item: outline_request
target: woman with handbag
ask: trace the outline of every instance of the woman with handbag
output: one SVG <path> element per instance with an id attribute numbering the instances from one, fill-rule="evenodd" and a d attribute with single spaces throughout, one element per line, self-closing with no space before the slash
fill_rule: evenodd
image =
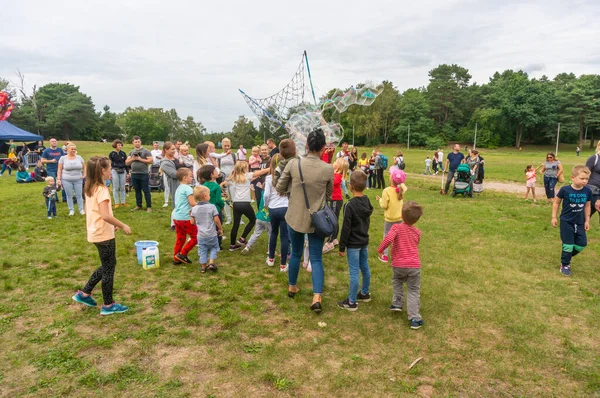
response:
<path id="1" fill-rule="evenodd" d="M 297 284 L 300 262 L 304 247 L 304 238 L 306 233 L 309 243 L 309 255 L 312 266 L 313 297 L 311 310 L 318 313 L 322 310 L 321 298 L 324 282 L 324 272 L 322 260 L 322 251 L 325 237 L 331 234 L 335 215 L 325 203 L 331 199 L 333 187 L 333 167 L 319 159 L 326 145 L 325 135 L 320 127 L 307 135 L 307 144 L 308 154 L 304 157 L 295 158 L 289 161 L 277 183 L 276 190 L 281 196 L 289 192 L 289 205 L 285 217 L 288 227 L 292 251 L 289 264 L 288 277 L 289 282 L 288 295 L 292 299 L 300 290 Z"/>
<path id="2" fill-rule="evenodd" d="M 127 154 L 122 150 L 123 144 L 120 139 L 115 139 L 112 144 L 113 149 L 108 156 L 111 163 L 112 172 L 111 172 L 113 196 L 114 200 L 115 208 L 123 207 L 127 207 L 126 200 L 126 180 L 127 168 L 125 161 L 127 158 Z"/>
<path id="3" fill-rule="evenodd" d="M 551 152 L 547 154 L 545 163 L 543 164 L 542 173 L 544 173 L 544 185 L 546 193 L 547 198 L 550 203 L 554 203 L 555 191 L 555 187 L 558 182 L 564 182 L 563 169 L 561 162 L 555 157 L 554 153 Z"/>

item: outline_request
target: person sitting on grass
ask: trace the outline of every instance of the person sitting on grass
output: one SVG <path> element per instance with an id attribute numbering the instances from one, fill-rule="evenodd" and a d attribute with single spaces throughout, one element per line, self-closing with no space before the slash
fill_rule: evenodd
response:
<path id="1" fill-rule="evenodd" d="M 34 177 L 37 182 L 41 182 L 45 181 L 45 180 L 48 175 L 44 166 L 44 165 L 41 160 L 38 160 L 38 161 L 35 168 L 34 169 Z"/>
<path id="2" fill-rule="evenodd" d="M 94 288 L 101 280 L 102 284 L 102 292 L 104 304 L 101 309 L 100 315 L 108 315 L 126 312 L 129 308 L 113 301 L 113 286 L 116 263 L 116 250 L 115 231 L 121 229 L 125 234 L 131 235 L 131 228 L 113 216 L 110 191 L 105 185 L 105 181 L 111 178 L 110 158 L 103 156 L 94 156 L 87 163 L 86 172 L 85 199 L 85 210 L 87 230 L 87 238 L 89 242 L 94 243 L 99 253 L 101 265 L 91 276 L 84 288 L 71 297 L 75 301 L 94 308 L 97 304 L 91 295 Z"/>
<path id="3" fill-rule="evenodd" d="M 24 166 L 25 165 L 18 165 L 18 170 L 16 174 L 16 182 L 19 183 L 26 183 L 35 182 L 35 181 L 29 174 L 26 170 Z"/>
<path id="4" fill-rule="evenodd" d="M 207 269 L 213 271 L 217 271 L 217 266 L 215 262 L 218 253 L 220 249 L 218 237 L 223 234 L 219 213 L 215 205 L 209 202 L 211 193 L 208 187 L 201 185 L 194 187 L 194 197 L 196 204 L 191 211 L 190 223 L 195 225 L 197 230 L 198 254 L 201 267 L 200 272 L 205 273 Z"/>
<path id="5" fill-rule="evenodd" d="M 420 262 L 418 248 L 422 232 L 414 226 L 423 214 L 423 208 L 415 202 L 409 201 L 403 207 L 402 216 L 403 222 L 392 226 L 388 234 L 381 243 L 378 249 L 380 256 L 389 245 L 393 243 L 392 252 L 392 262 L 393 274 L 392 281 L 394 293 L 390 310 L 396 312 L 401 312 L 404 302 L 404 284 L 406 283 L 408 292 L 407 303 L 407 311 L 411 329 L 419 329 L 424 323 L 420 314 Z"/>
<path id="6" fill-rule="evenodd" d="M 179 183 L 174 196 L 174 209 L 172 215 L 176 233 L 176 239 L 174 247 L 174 253 L 173 264 L 178 265 L 182 263 L 191 264 L 192 262 L 186 255 L 197 245 L 197 229 L 195 223 L 190 223 L 190 214 L 192 207 L 197 204 L 193 197 L 193 190 L 191 186 L 193 179 L 193 174 L 191 169 L 183 167 L 176 171 L 176 175 Z M 189 234 L 190 239 L 185 243 Z"/>
<path id="7" fill-rule="evenodd" d="M 571 259 L 582 251 L 587 245 L 586 231 L 588 231 L 590 226 L 592 192 L 590 188 L 586 186 L 590 175 L 590 170 L 584 166 L 575 166 L 572 171 L 572 184 L 561 187 L 554 202 L 552 210 L 552 218 L 551 223 L 554 228 L 558 225 L 557 213 L 562 201 L 562 209 L 560 217 L 560 235 L 562 242 L 562 248 L 560 272 L 566 276 L 570 276 L 572 272 L 570 266 Z"/>
<path id="8" fill-rule="evenodd" d="M 368 264 L 368 251 L 370 218 L 373 208 L 368 197 L 362 194 L 366 187 L 367 175 L 359 170 L 355 170 L 350 177 L 350 187 L 353 197 L 345 205 L 339 244 L 339 255 L 343 257 L 347 254 L 350 282 L 349 294 L 346 299 L 338 303 L 338 307 L 351 311 L 356 311 L 358 307 L 357 301 L 369 302 L 371 298 L 369 291 L 370 283 L 370 270 Z M 359 292 L 359 271 L 362 276 L 362 287 Z"/>

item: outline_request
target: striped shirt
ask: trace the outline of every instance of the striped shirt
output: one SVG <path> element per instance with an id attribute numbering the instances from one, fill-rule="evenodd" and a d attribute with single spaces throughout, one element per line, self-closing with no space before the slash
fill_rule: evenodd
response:
<path id="1" fill-rule="evenodd" d="M 388 234 L 383 240 L 378 248 L 378 252 L 382 253 L 389 245 L 393 243 L 391 252 L 392 260 L 392 266 L 402 268 L 420 268 L 420 262 L 418 250 L 418 245 L 420 241 L 421 232 L 416 227 L 403 223 L 393 225 Z"/>

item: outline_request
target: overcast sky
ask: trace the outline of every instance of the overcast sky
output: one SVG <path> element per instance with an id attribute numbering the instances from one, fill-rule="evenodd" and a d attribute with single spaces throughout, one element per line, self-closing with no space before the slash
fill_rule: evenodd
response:
<path id="1" fill-rule="evenodd" d="M 181 117 L 192 115 L 210 131 L 229 131 L 238 115 L 252 115 L 237 88 L 258 99 L 273 94 L 285 86 L 294 74 L 304 49 L 308 52 L 313 81 L 319 93 L 335 87 L 345 87 L 368 80 L 391 80 L 400 90 L 427 85 L 428 71 L 442 63 L 456 63 L 469 69 L 474 81 L 484 84 L 494 72 L 509 69 L 523 69 L 535 77 L 546 75 L 552 78 L 559 72 L 572 72 L 578 75 L 600 72 L 600 1 L 431 0 L 412 2 L 398 0 L 344 1 L 184 1 L 123 0 L 119 1 L 64 0 L 60 1 L 5 1 L 0 8 L 2 24 L 0 44 L 0 77 L 16 82 L 16 69 L 25 74 L 27 86 L 58 82 L 71 82 L 92 98 L 98 110 L 106 104 L 119 113 L 128 106 L 175 108 Z"/>

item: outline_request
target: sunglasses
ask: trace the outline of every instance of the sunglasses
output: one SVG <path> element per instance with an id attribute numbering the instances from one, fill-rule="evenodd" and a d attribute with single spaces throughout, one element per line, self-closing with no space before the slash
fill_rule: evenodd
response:
<path id="1" fill-rule="evenodd" d="M 547 159 L 552 159 L 555 157 L 549 156 L 547 156 Z"/>

